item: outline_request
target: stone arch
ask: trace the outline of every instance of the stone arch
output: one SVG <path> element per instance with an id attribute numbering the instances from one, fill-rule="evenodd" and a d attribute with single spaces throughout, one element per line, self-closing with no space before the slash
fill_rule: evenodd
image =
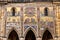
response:
<path id="1" fill-rule="evenodd" d="M 44 34 L 47 30 L 51 35 L 54 40 L 54 35 L 52 33 L 50 29 L 46 28 L 43 32 L 42 37 L 42 39 Z"/>
<path id="2" fill-rule="evenodd" d="M 32 30 L 35 35 L 36 38 L 37 36 L 37 35 L 36 31 L 32 28 L 28 28 L 25 32 L 24 34 L 24 38 L 25 38 L 28 31 L 31 30 Z"/>
<path id="3" fill-rule="evenodd" d="M 15 16 L 16 10 L 16 8 L 14 7 L 11 8 L 12 16 Z"/>
<path id="4" fill-rule="evenodd" d="M 44 9 L 44 16 L 48 16 L 49 10 L 48 6 L 47 8 L 46 6 Z"/>
<path id="5" fill-rule="evenodd" d="M 17 30 L 13 27 L 13 28 L 10 29 L 7 35 L 7 40 L 8 40 L 9 34 L 12 33 L 10 32 L 14 30 L 17 34 L 19 38 L 19 34 Z"/>
<path id="6" fill-rule="evenodd" d="M 34 32 L 31 30 L 29 30 L 26 35 L 25 38 L 25 40 L 36 40 L 36 38 Z"/>

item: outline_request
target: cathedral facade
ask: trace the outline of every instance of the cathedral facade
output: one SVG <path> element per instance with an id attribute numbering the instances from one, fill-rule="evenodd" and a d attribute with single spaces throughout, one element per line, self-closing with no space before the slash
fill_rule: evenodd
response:
<path id="1" fill-rule="evenodd" d="M 38 1 L 35 0 L 35 3 L 34 0 L 28 0 L 30 1 L 26 0 L 23 1 L 21 0 L 16 1 L 18 0 L 12 0 L 14 1 L 10 0 L 5 1 L 7 0 L 3 1 L 5 0 L 2 1 L 2 0 L 0 2 L 0 40 L 60 40 L 60 17 L 59 19 L 60 15 L 60 2 L 58 1 L 42 1 L 38 0 Z"/>

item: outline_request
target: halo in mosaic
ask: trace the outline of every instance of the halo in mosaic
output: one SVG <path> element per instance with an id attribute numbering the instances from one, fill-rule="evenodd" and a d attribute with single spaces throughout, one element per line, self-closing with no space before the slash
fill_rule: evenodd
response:
<path id="1" fill-rule="evenodd" d="M 26 18 L 24 24 L 26 24 L 30 23 L 30 19 L 28 18 Z"/>

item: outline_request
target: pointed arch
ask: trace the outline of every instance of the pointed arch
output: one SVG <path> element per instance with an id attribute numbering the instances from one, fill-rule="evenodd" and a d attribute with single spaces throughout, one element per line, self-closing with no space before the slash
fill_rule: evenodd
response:
<path id="1" fill-rule="evenodd" d="M 46 6 L 44 9 L 44 15 L 47 16 L 48 16 L 48 8 Z"/>
<path id="2" fill-rule="evenodd" d="M 16 10 L 16 8 L 14 7 L 11 8 L 12 14 L 12 16 L 15 16 Z"/>
<path id="3" fill-rule="evenodd" d="M 12 27 L 14 28 L 11 28 L 7 34 L 7 40 L 8 40 L 9 34 L 14 30 L 17 34 L 19 38 L 19 32 L 15 29 L 17 28 Z"/>
<path id="4" fill-rule="evenodd" d="M 53 37 L 51 33 L 50 34 L 49 30 L 45 30 L 44 34 L 43 32 L 42 40 L 46 40 L 53 39 Z"/>
<path id="5" fill-rule="evenodd" d="M 36 38 L 37 36 L 37 35 L 36 31 L 32 28 L 29 28 L 25 31 L 24 36 L 25 38 L 27 33 L 29 30 L 32 30 Z"/>
<path id="6" fill-rule="evenodd" d="M 19 40 L 19 37 L 16 31 L 14 30 L 13 30 L 9 33 L 8 40 Z"/>
<path id="7" fill-rule="evenodd" d="M 36 37 L 33 31 L 31 30 L 29 30 L 26 35 L 25 38 L 25 40 L 36 40 Z"/>

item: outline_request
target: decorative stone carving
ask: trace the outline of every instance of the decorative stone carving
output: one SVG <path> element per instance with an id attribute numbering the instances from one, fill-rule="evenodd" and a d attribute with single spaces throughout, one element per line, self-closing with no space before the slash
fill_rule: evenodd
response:
<path id="1" fill-rule="evenodd" d="M 35 8 L 31 7 L 29 7 L 25 9 L 25 13 L 26 15 L 25 16 L 31 17 L 36 15 L 34 15 L 35 13 Z"/>

